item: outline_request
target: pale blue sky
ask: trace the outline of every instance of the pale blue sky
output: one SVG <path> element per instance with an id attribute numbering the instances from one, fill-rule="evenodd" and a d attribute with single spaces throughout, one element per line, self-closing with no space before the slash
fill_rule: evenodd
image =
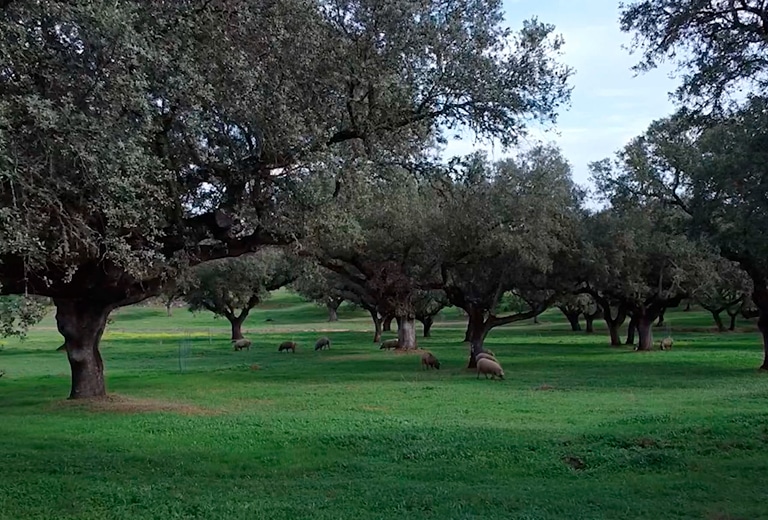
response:
<path id="1" fill-rule="evenodd" d="M 565 43 L 563 61 L 576 70 L 570 82 L 574 87 L 570 108 L 561 110 L 555 130 L 545 133 L 533 128 L 530 138 L 520 144 L 525 147 L 538 139 L 557 143 L 573 167 L 575 180 L 582 185 L 588 185 L 588 163 L 611 155 L 631 138 L 643 132 L 651 121 L 670 114 L 675 109 L 667 93 L 675 88 L 678 81 L 669 77 L 670 67 L 638 75 L 630 69 L 637 62 L 637 55 L 631 55 L 621 45 L 630 43 L 631 37 L 619 30 L 619 0 L 505 0 L 506 21 L 512 28 L 520 28 L 522 21 L 536 15 L 541 22 L 555 24 L 557 33 L 564 35 Z M 492 147 L 476 143 L 468 136 L 465 140 L 451 142 L 446 149 L 446 156 L 464 154 L 480 148 L 486 149 L 494 160 L 506 156 L 498 146 Z"/>

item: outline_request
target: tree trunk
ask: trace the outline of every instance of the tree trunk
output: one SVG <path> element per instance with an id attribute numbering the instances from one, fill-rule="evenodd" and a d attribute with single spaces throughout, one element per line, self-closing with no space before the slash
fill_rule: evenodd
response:
<path id="1" fill-rule="evenodd" d="M 369 314 L 371 315 L 374 325 L 374 330 L 375 328 L 373 342 L 378 344 L 381 340 L 382 332 L 381 320 L 379 317 L 378 313 L 375 309 L 373 310 L 369 309 Z"/>
<path id="2" fill-rule="evenodd" d="M 561 311 L 566 317 L 570 325 L 573 332 L 581 331 L 581 327 L 579 322 L 580 312 L 579 311 L 575 312 L 567 312 L 561 309 Z"/>
<path id="3" fill-rule="evenodd" d="M 735 314 L 728 313 L 730 318 L 730 323 L 728 329 L 729 331 L 733 331 L 735 330 L 738 313 L 733 313 Z"/>
<path id="4" fill-rule="evenodd" d="M 626 310 L 620 307 L 617 312 L 616 318 L 612 317 L 610 307 L 606 305 L 603 311 L 603 316 L 609 331 L 611 346 L 621 346 L 622 344 L 619 332 L 619 327 L 622 325 L 626 318 Z"/>
<path id="5" fill-rule="evenodd" d="M 594 316 L 586 314 L 585 315 L 586 329 L 585 333 L 594 333 Z"/>
<path id="6" fill-rule="evenodd" d="M 691 305 L 690 300 L 686 302 L 686 306 L 684 310 L 684 312 L 687 312 L 691 311 Z"/>
<path id="7" fill-rule="evenodd" d="M 389 315 L 386 316 L 384 316 L 382 324 L 383 331 L 387 331 L 387 332 L 391 331 L 391 324 L 395 316 Z"/>
<path id="8" fill-rule="evenodd" d="M 627 338 L 625 344 L 628 345 L 634 345 L 635 341 L 635 334 L 637 327 L 637 321 L 633 316 L 630 320 L 628 327 L 627 334 Z"/>
<path id="9" fill-rule="evenodd" d="M 760 369 L 763 370 L 768 370 L 768 290 L 764 282 L 758 283 L 753 277 L 754 286 L 752 298 L 759 311 L 757 326 L 762 335 L 764 354 L 764 359 Z"/>
<path id="10" fill-rule="evenodd" d="M 609 330 L 610 341 L 611 346 L 621 346 L 622 342 L 619 333 L 619 325 L 614 322 L 606 322 Z"/>
<path id="11" fill-rule="evenodd" d="M 173 301 L 167 301 L 165 307 L 166 307 L 167 317 L 172 317 L 172 305 Z"/>
<path id="12" fill-rule="evenodd" d="M 537 315 L 533 317 L 533 322 L 534 324 L 538 324 L 540 323 L 539 320 L 538 315 Z"/>
<path id="13" fill-rule="evenodd" d="M 653 347 L 653 325 L 654 319 L 647 316 L 639 316 L 637 320 L 637 328 L 639 339 L 637 350 L 640 351 L 650 351 Z"/>
<path id="14" fill-rule="evenodd" d="M 56 316 L 57 328 L 64 338 L 68 359 L 70 364 L 72 377 L 71 384 L 70 399 L 75 399 L 104 396 L 106 392 L 103 361 L 99 351 L 99 344 L 104 331 L 109 314 L 114 307 L 112 305 L 94 301 L 90 299 L 65 299 L 57 298 L 53 300 L 57 309 Z"/>
<path id="15" fill-rule="evenodd" d="M 338 315 L 337 313 L 338 305 L 334 305 L 333 303 L 326 304 L 326 305 L 328 313 L 328 321 L 331 322 L 337 322 L 338 320 Z"/>
<path id="16" fill-rule="evenodd" d="M 470 309 L 469 314 L 469 323 L 467 333 L 470 345 L 470 355 L 467 368 L 470 369 L 476 368 L 477 364 L 476 355 L 482 352 L 485 338 L 487 334 L 486 325 L 482 312 L 474 309 Z"/>
<path id="17" fill-rule="evenodd" d="M 658 321 L 656 324 L 657 328 L 659 326 L 663 326 L 665 322 L 664 323 L 665 315 L 665 310 L 667 309 L 663 309 L 660 313 L 658 317 Z"/>
<path id="18" fill-rule="evenodd" d="M 403 317 L 397 319 L 398 325 L 398 348 L 408 350 L 412 350 L 417 348 L 416 336 L 415 319 L 411 317 Z"/>
<path id="19" fill-rule="evenodd" d="M 432 337 L 431 336 L 431 328 L 434 322 L 434 318 L 432 316 L 428 316 L 421 320 L 421 322 L 423 325 L 423 337 L 428 338 Z"/>
<path id="20" fill-rule="evenodd" d="M 234 340 L 244 339 L 242 332 L 242 325 L 245 320 L 246 316 L 242 315 L 238 317 L 231 317 L 227 316 L 227 318 L 230 322 L 231 326 L 231 340 L 236 341 Z"/>
<path id="21" fill-rule="evenodd" d="M 711 310 L 713 311 L 710 311 L 713 317 L 713 319 L 717 327 L 718 332 L 725 332 L 725 327 L 720 316 L 720 311 L 715 310 Z"/>
<path id="22" fill-rule="evenodd" d="M 477 321 L 477 317 L 472 314 L 474 313 L 469 313 L 462 309 L 468 316 L 467 328 L 466 328 L 464 340 L 465 343 L 470 343 L 472 339 L 472 331 L 476 326 L 475 322 Z"/>

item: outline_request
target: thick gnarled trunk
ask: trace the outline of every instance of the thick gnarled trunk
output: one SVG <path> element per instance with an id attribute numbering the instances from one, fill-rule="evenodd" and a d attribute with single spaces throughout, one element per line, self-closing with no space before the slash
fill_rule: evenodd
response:
<path id="1" fill-rule="evenodd" d="M 114 306 L 106 303 L 94 301 L 90 299 L 71 299 L 57 298 L 53 300 L 56 307 L 56 321 L 58 330 L 64 338 L 68 358 L 70 365 L 72 378 L 71 383 L 70 399 L 76 399 L 105 396 L 106 392 L 103 361 L 99 349 L 99 344 L 105 328 L 108 317 Z"/>
<path id="2" fill-rule="evenodd" d="M 712 310 L 710 311 L 713 317 L 713 319 L 716 325 L 718 332 L 725 332 L 726 330 L 720 315 L 720 311 L 718 310 Z"/>
<path id="3" fill-rule="evenodd" d="M 609 333 L 611 346 L 621 346 L 622 344 L 619 331 L 620 326 L 623 324 L 626 318 L 626 310 L 621 307 L 617 311 L 616 317 L 613 318 L 610 307 L 606 305 L 604 308 L 604 317 Z"/>
<path id="4" fill-rule="evenodd" d="M 327 307 L 328 315 L 328 321 L 331 322 L 337 322 L 338 320 L 338 315 L 337 311 L 339 306 L 332 303 L 329 303 L 325 306 Z"/>
<path id="5" fill-rule="evenodd" d="M 469 340 L 470 346 L 470 354 L 467 368 L 471 369 L 476 368 L 477 364 L 476 355 L 484 351 L 483 347 L 485 339 L 489 330 L 486 326 L 485 320 L 482 312 L 475 309 L 470 309 L 468 327 L 466 336 Z"/>
<path id="6" fill-rule="evenodd" d="M 630 320 L 627 331 L 627 338 L 625 344 L 628 345 L 634 345 L 635 341 L 635 335 L 637 328 L 637 321 L 633 316 Z"/>
<path id="7" fill-rule="evenodd" d="M 431 329 L 434 322 L 434 317 L 428 316 L 420 320 L 423 326 L 423 338 L 431 338 Z"/>
<path id="8" fill-rule="evenodd" d="M 415 318 L 411 317 L 397 317 L 398 329 L 398 348 L 408 350 L 412 350 L 417 348 Z"/>
<path id="9" fill-rule="evenodd" d="M 641 351 L 650 351 L 653 347 L 653 323 L 655 318 L 647 315 L 642 315 L 637 317 L 638 346 L 636 350 Z"/>
<path id="10" fill-rule="evenodd" d="M 391 331 L 391 325 L 394 318 L 394 316 L 390 315 L 388 315 L 383 317 L 382 326 L 382 330 L 387 332 Z"/>
<path id="11" fill-rule="evenodd" d="M 752 298 L 759 312 L 758 321 L 758 328 L 762 336 L 763 344 L 764 357 L 762 365 L 760 367 L 761 370 L 768 370 L 768 290 L 764 283 L 755 283 L 755 285 Z"/>
<path id="12" fill-rule="evenodd" d="M 559 308 L 563 314 L 567 319 L 571 327 L 571 331 L 576 332 L 581 331 L 581 328 L 579 319 L 581 312 L 579 311 L 573 311 L 563 310 L 563 308 Z"/>
<path id="13" fill-rule="evenodd" d="M 382 334 L 382 323 L 377 311 L 374 309 L 368 309 L 373 321 L 374 327 L 374 335 L 373 342 L 378 344 L 381 340 Z"/>
<path id="14" fill-rule="evenodd" d="M 246 316 L 240 316 L 238 317 L 226 317 L 230 321 L 231 327 L 231 340 L 234 341 L 244 338 L 242 331 L 242 326 L 245 320 Z"/>

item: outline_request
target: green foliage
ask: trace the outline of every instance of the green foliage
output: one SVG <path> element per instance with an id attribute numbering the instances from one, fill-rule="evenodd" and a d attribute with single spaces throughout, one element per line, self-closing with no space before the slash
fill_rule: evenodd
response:
<path id="1" fill-rule="evenodd" d="M 171 324 L 162 309 L 128 307 L 117 311 L 103 344 L 112 398 L 91 404 L 60 400 L 69 383 L 61 371 L 66 361 L 49 347 L 58 341 L 50 317 L 22 344 L 10 343 L 0 355 L 6 374 L 0 381 L 3 410 L 0 431 L 3 442 L 0 494 L 3 498 L 2 518 L 100 519 L 109 516 L 130 519 L 168 517 L 315 519 L 359 518 L 611 519 L 631 517 L 640 520 L 707 518 L 763 518 L 765 507 L 759 499 L 768 458 L 764 450 L 768 380 L 753 372 L 753 331 L 717 336 L 708 333 L 710 316 L 699 312 L 668 312 L 675 336 L 674 351 L 640 354 L 605 347 L 599 338 L 572 335 L 557 311 L 545 314 L 537 328 L 516 324 L 487 340 L 509 374 L 505 382 L 484 382 L 464 370 L 467 350 L 460 343 L 464 322 L 438 322 L 423 346 L 440 357 L 441 371 L 420 372 L 418 357 L 379 352 L 363 329 L 369 325 L 356 316 L 342 321 L 351 331 L 332 334 L 332 352 L 316 353 L 310 349 L 327 317 L 321 310 L 282 292 L 254 312 L 259 333 L 251 351 L 232 352 L 224 334 L 209 341 L 204 331 L 214 323 L 210 316 L 184 314 Z M 178 374 L 178 343 L 189 340 L 189 370 Z M 276 345 L 289 338 L 301 344 L 295 356 L 276 353 Z M 282 331 L 272 330 L 263 319 L 275 316 Z"/>
<path id="2" fill-rule="evenodd" d="M 543 304 L 569 283 L 562 277 L 566 263 L 577 246 L 576 222 L 580 195 L 572 181 L 570 166 L 555 147 L 539 146 L 514 158 L 492 165 L 481 155 L 471 156 L 460 162 L 450 176 L 436 184 L 442 218 L 433 220 L 430 230 L 434 243 L 430 248 L 440 252 L 440 262 L 445 288 L 452 303 L 465 309 L 470 305 L 487 312 L 495 309 L 502 295 L 509 291 L 528 304 L 528 309 Z"/>
<path id="3" fill-rule="evenodd" d="M 745 90 L 762 95 L 768 86 L 768 6 L 761 0 L 726 1 L 722 0 L 641 0 L 622 5 L 621 30 L 635 33 L 634 48 L 642 50 L 643 57 L 636 69 L 647 71 L 666 59 L 675 60 L 683 74 L 683 82 L 677 91 L 677 98 L 685 102 L 695 102 L 702 106 L 723 107 L 729 96 Z"/>
<path id="4" fill-rule="evenodd" d="M 183 294 L 192 312 L 206 310 L 233 320 L 238 314 L 238 309 L 243 317 L 254 307 L 269 296 L 269 292 L 287 285 L 297 277 L 296 262 L 280 249 L 266 248 L 256 253 L 244 255 L 239 257 L 216 260 L 197 266 Z"/>
<path id="5" fill-rule="evenodd" d="M 366 154 L 388 157 L 438 141 L 441 129 L 464 125 L 479 135 L 512 143 L 530 117 L 552 122 L 559 106 L 569 99 L 569 69 L 557 62 L 561 41 L 550 26 L 530 20 L 517 33 L 504 27 L 499 0 L 398 1 L 222 0 L 201 3 L 128 1 L 117 3 L 16 0 L 0 8 L 0 55 L 4 64 L 0 76 L 0 249 L 4 259 L 0 277 L 5 291 L 82 298 L 89 291 L 117 306 L 159 291 L 165 277 L 188 264 L 248 252 L 261 245 L 292 240 L 330 194 L 329 165 L 345 154 L 354 158 Z"/>
<path id="6" fill-rule="evenodd" d="M 10 296 L 0 296 L 0 337 L 5 337 L 14 336 L 22 338 L 26 336 L 28 329 L 36 324 L 44 317 L 47 310 L 47 300 L 32 296 L 8 295 Z"/>

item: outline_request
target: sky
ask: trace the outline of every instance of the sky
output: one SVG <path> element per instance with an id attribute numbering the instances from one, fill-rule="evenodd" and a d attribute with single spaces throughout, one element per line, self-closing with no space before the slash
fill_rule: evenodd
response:
<path id="1" fill-rule="evenodd" d="M 546 132 L 540 128 L 532 128 L 529 137 L 520 143 L 522 147 L 533 145 L 537 139 L 558 144 L 573 167 L 574 181 L 588 187 L 588 164 L 612 155 L 633 137 L 642 133 L 652 121 L 671 114 L 675 108 L 668 95 L 678 86 L 678 80 L 670 77 L 671 67 L 639 74 L 630 69 L 640 59 L 637 54 L 632 55 L 621 47 L 630 43 L 632 36 L 619 30 L 619 0 L 505 0 L 506 23 L 513 28 L 521 28 L 523 20 L 536 16 L 542 22 L 553 24 L 565 40 L 564 53 L 560 60 L 576 70 L 570 81 L 573 88 L 570 106 L 562 108 L 555 129 Z M 506 153 L 498 146 L 476 143 L 469 133 L 463 139 L 450 141 L 444 153 L 446 157 L 465 154 L 480 149 L 487 150 L 492 159 L 497 160 L 514 153 L 514 149 Z"/>

